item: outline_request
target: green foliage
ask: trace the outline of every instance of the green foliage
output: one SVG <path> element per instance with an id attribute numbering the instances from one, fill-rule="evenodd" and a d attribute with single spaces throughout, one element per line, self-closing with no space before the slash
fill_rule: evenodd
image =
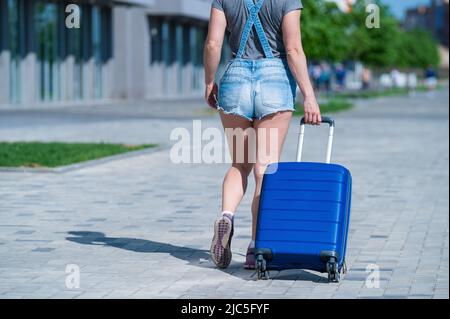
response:
<path id="1" fill-rule="evenodd" d="M 351 13 L 346 14 L 340 11 L 335 4 L 322 0 L 303 0 L 304 8 L 302 15 L 302 31 L 303 45 L 308 59 L 312 60 L 343 61 L 348 60 L 361 62 L 369 66 L 379 68 L 401 67 L 410 68 L 419 67 L 423 68 L 429 65 L 437 66 L 439 62 L 439 55 L 436 42 L 427 32 L 418 30 L 404 31 L 397 20 L 391 13 L 388 6 L 384 5 L 380 0 L 370 1 L 380 7 L 380 28 L 368 28 L 365 23 L 369 15 L 365 0 L 357 0 Z"/>
<path id="2" fill-rule="evenodd" d="M 440 62 L 440 55 L 435 41 L 430 33 L 421 29 L 412 29 L 414 30 L 404 32 L 398 44 L 398 55 L 397 64 L 399 67 L 410 68 L 418 67 L 422 68 L 426 68 L 429 66 L 437 67 Z"/>
<path id="3" fill-rule="evenodd" d="M 341 61 L 346 58 L 346 54 L 348 50 L 348 44 L 346 32 L 346 28 L 348 17 L 341 12 L 335 4 L 321 0 L 302 0 L 305 9 L 302 13 L 302 34 L 304 50 L 308 58 L 314 60 L 320 60 Z"/>
<path id="4" fill-rule="evenodd" d="M 350 48 L 348 57 L 352 60 L 360 61 L 369 66 L 374 67 L 394 67 L 398 59 L 397 43 L 401 37 L 401 30 L 398 22 L 390 12 L 388 8 L 379 1 L 373 1 L 380 7 L 380 28 L 368 28 L 366 25 L 366 20 L 369 14 L 366 11 L 366 5 L 364 0 L 358 0 L 354 6 L 350 17 L 349 36 Z"/>

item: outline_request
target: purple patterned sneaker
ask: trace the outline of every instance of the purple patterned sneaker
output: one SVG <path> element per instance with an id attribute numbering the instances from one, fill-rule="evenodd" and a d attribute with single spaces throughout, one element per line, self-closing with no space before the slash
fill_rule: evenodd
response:
<path id="1" fill-rule="evenodd" d="M 246 260 L 244 264 L 244 268 L 246 269 L 253 270 L 255 269 L 256 260 L 255 256 L 255 252 L 254 248 L 248 248 L 246 255 Z"/>
<path id="2" fill-rule="evenodd" d="M 233 217 L 229 214 L 224 214 L 215 221 L 214 228 L 214 236 L 212 242 L 210 251 L 211 253 L 212 259 L 216 266 L 220 268 L 227 268 L 231 261 L 232 257 L 231 248 L 230 250 L 232 236 L 234 231 L 233 228 Z"/>

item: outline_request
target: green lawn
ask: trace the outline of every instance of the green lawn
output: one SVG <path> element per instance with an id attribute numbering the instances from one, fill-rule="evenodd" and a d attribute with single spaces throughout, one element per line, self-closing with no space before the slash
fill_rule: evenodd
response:
<path id="1" fill-rule="evenodd" d="M 157 146 L 152 144 L 146 145 L 126 145 L 122 144 L 90 143 L 65 143 L 53 142 L 49 143 L 33 142 L 16 142 L 10 143 L 4 142 L 0 142 L 0 167 L 57 167 L 77 163 L 132 151 L 141 150 Z"/>
<path id="2" fill-rule="evenodd" d="M 411 90 L 404 88 L 388 88 L 390 89 L 378 90 L 356 91 L 351 92 L 337 93 L 335 95 L 336 98 L 351 99 L 366 99 L 382 97 L 401 96 L 405 96 L 409 94 Z M 416 92 L 426 92 L 428 89 L 424 85 L 420 85 L 416 88 Z M 443 87 L 440 83 L 436 89 L 440 91 Z"/>
<path id="3" fill-rule="evenodd" d="M 354 107 L 353 103 L 345 99 L 336 98 L 332 98 L 328 102 L 320 103 L 320 109 L 322 114 L 326 114 L 335 113 L 343 111 L 348 110 Z M 303 107 L 299 104 L 297 104 L 295 113 L 293 113 L 297 116 L 303 116 L 304 112 L 303 111 Z"/>

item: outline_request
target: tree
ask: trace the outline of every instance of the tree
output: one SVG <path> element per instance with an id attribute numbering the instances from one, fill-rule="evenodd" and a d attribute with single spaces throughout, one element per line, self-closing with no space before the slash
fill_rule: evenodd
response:
<path id="1" fill-rule="evenodd" d="M 346 29 L 348 17 L 339 10 L 335 3 L 331 3 L 323 0 L 302 0 L 305 8 L 302 13 L 302 34 L 304 50 L 309 59 L 316 60 L 342 61 L 345 57 L 348 50 L 348 45 L 346 33 Z"/>
<path id="2" fill-rule="evenodd" d="M 367 0 L 357 0 L 350 13 L 343 13 L 334 3 L 323 0 L 303 0 L 304 8 L 302 15 L 302 29 L 303 45 L 308 58 L 314 60 L 325 60 L 335 62 L 346 61 L 359 61 L 370 67 L 379 68 L 406 67 L 426 67 L 430 65 L 437 66 L 439 62 L 439 54 L 436 43 L 426 31 L 420 30 L 404 31 L 400 26 L 399 22 L 391 13 L 389 7 L 383 4 L 381 0 L 370 1 L 379 8 L 379 28 L 366 24 L 369 13 L 367 11 Z"/>
<path id="3" fill-rule="evenodd" d="M 412 30 L 403 32 L 401 40 L 398 46 L 398 54 L 397 63 L 399 67 L 408 68 L 426 68 L 431 65 L 437 68 L 440 62 L 440 57 L 437 43 L 429 32 L 421 29 L 414 29 Z"/>
<path id="4" fill-rule="evenodd" d="M 398 22 L 390 12 L 388 7 L 384 5 L 378 0 L 373 2 L 380 8 L 379 14 L 380 22 L 380 28 L 369 28 L 365 25 L 368 14 L 366 11 L 366 2 L 363 0 L 358 0 L 354 6 L 350 16 L 350 23 L 348 31 L 348 39 L 349 43 L 348 59 L 356 61 L 360 61 L 369 66 L 376 67 L 394 67 L 398 60 L 397 49 L 402 33 Z"/>

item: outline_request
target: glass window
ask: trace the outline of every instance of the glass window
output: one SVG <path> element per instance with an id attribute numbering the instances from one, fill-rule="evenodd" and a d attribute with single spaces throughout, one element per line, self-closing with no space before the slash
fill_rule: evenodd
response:
<path id="1" fill-rule="evenodd" d="M 74 63 L 73 76 L 73 93 L 74 99 L 83 99 L 83 87 L 82 83 L 83 75 L 83 48 L 82 33 L 81 28 L 72 28 L 68 33 L 68 41 L 70 45 L 70 49 L 69 54 L 73 56 Z M 81 15 L 83 14 L 81 11 Z"/>
<path id="2" fill-rule="evenodd" d="M 66 54 L 68 56 L 70 56 L 73 62 L 72 79 L 70 79 L 68 83 L 72 86 L 71 91 L 72 91 L 73 99 L 77 100 L 82 99 L 83 95 L 83 87 L 82 83 L 83 75 L 83 56 L 82 54 L 83 50 L 82 31 L 84 24 L 80 23 L 80 28 L 65 28 Z M 84 14 L 83 7 L 80 6 L 80 22 Z"/>
<path id="3" fill-rule="evenodd" d="M 57 4 L 40 0 L 36 5 L 35 18 L 35 28 L 37 42 L 36 47 L 38 63 L 38 93 L 40 100 L 45 101 L 56 100 L 60 98 L 60 92 L 59 88 L 60 80 L 60 65 L 58 47 L 58 12 Z"/>
<path id="4" fill-rule="evenodd" d="M 169 25 L 169 65 L 171 65 L 175 63 L 176 62 L 177 46 L 176 30 L 176 26 L 175 22 L 170 22 Z"/>
<path id="5" fill-rule="evenodd" d="M 151 66 L 159 62 L 163 65 L 162 72 L 163 94 L 173 93 L 169 90 L 173 88 L 179 94 L 183 94 L 187 89 L 191 91 L 197 92 L 202 89 L 203 75 L 203 50 L 208 28 L 204 26 L 195 25 L 168 19 L 164 20 L 161 18 L 151 17 L 149 21 L 151 40 L 151 55 L 150 60 Z M 186 82 L 185 77 L 186 67 L 191 65 L 190 72 L 190 81 Z M 186 83 L 190 83 L 190 87 L 186 87 Z"/>
<path id="6" fill-rule="evenodd" d="M 8 0 L 7 4 L 8 6 L 8 46 L 10 53 L 10 72 L 9 76 L 10 80 L 10 103 L 16 103 L 20 102 L 21 79 L 20 74 L 21 51 L 23 48 L 23 38 L 24 34 L 22 19 L 23 21 L 23 10 L 21 10 L 21 2 L 18 0 Z"/>
<path id="7" fill-rule="evenodd" d="M 104 63 L 108 62 L 112 57 L 112 23 L 111 8 L 107 7 L 103 7 L 105 8 L 102 8 L 102 34 L 101 32 L 102 38 L 102 59 Z"/>
<path id="8" fill-rule="evenodd" d="M 183 67 L 183 55 L 184 51 L 183 32 L 183 26 L 181 25 L 177 25 L 176 28 L 176 60 L 178 72 L 177 73 L 177 82 L 178 93 L 183 93 L 183 85 L 184 81 L 183 76 L 184 76 Z"/>
<path id="9" fill-rule="evenodd" d="M 102 33 L 101 35 L 102 28 L 101 9 L 95 5 L 92 9 L 92 46 L 94 62 L 94 98 L 101 98 L 102 96 Z"/>
<path id="10" fill-rule="evenodd" d="M 150 18 L 150 24 L 151 46 L 151 54 L 150 61 L 152 65 L 154 64 L 161 63 L 162 61 L 162 23 L 160 19 L 156 18 Z"/>
<path id="11" fill-rule="evenodd" d="M 169 55 L 170 51 L 169 40 L 169 26 L 167 22 L 163 22 L 162 25 L 162 59 L 167 66 L 169 63 Z"/>
<path id="12" fill-rule="evenodd" d="M 189 25 L 184 25 L 183 28 L 183 41 L 184 45 L 183 50 L 183 65 L 187 65 L 191 60 L 190 40 L 190 29 Z"/>
<path id="13" fill-rule="evenodd" d="M 170 36 L 169 34 L 170 30 L 169 23 L 165 21 L 162 25 L 162 56 L 164 68 L 163 71 L 163 84 L 164 92 L 168 94 L 168 89 L 170 86 L 170 78 L 168 72 L 168 67 L 170 64 Z"/>
<path id="14" fill-rule="evenodd" d="M 197 84 L 196 83 L 196 69 L 195 67 L 197 63 L 196 62 L 196 56 L 197 58 L 196 49 L 197 45 L 196 44 L 197 39 L 196 34 L 196 28 L 192 26 L 190 28 L 190 51 L 191 63 L 193 67 L 192 71 L 191 86 L 191 90 L 195 90 Z"/>
<path id="15" fill-rule="evenodd" d="M 204 45 L 206 38 L 206 29 L 203 27 L 196 27 L 197 31 L 196 33 L 197 39 L 196 44 L 197 44 L 196 48 L 196 52 L 197 58 L 196 57 L 197 66 L 203 67 L 203 57 Z"/>
<path id="16" fill-rule="evenodd" d="M 8 15 L 7 4 L 6 0 L 0 0 L 0 53 L 4 50 L 5 50 L 7 46 L 5 42 L 7 37 L 7 28 L 6 24 L 8 20 Z"/>

